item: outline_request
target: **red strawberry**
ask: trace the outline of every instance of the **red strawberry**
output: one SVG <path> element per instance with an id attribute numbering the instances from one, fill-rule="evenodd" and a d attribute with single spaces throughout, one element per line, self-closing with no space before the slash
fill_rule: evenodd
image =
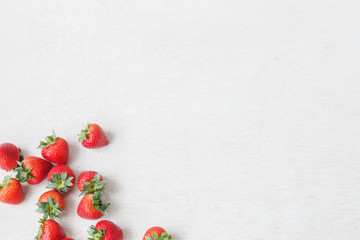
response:
<path id="1" fill-rule="evenodd" d="M 101 218 L 105 213 L 106 215 L 106 208 L 107 210 L 109 204 L 103 203 L 101 200 L 103 193 L 102 191 L 97 191 L 93 194 L 88 194 L 83 197 L 80 202 L 77 209 L 77 212 L 80 217 L 87 219 L 97 219 Z"/>
<path id="2" fill-rule="evenodd" d="M 20 149 L 17 148 L 14 144 L 8 143 L 4 143 L 0 145 L 0 168 L 7 171 L 12 170 L 17 167 L 17 161 L 21 161 L 22 156 L 20 154 Z"/>
<path id="3" fill-rule="evenodd" d="M 29 184 L 33 185 L 38 184 L 43 181 L 53 165 L 49 162 L 41 158 L 30 156 L 24 159 L 15 170 L 16 171 L 18 172 L 16 176 L 16 178 L 21 182 L 25 182 L 26 180 Z"/>
<path id="4" fill-rule="evenodd" d="M 121 228 L 112 222 L 107 220 L 102 220 L 97 223 L 95 227 L 93 226 L 92 225 L 88 231 L 89 235 L 90 233 L 91 238 L 87 238 L 90 240 L 123 240 L 123 232 Z"/>
<path id="5" fill-rule="evenodd" d="M 102 147 L 108 145 L 109 142 L 105 134 L 102 129 L 98 124 L 92 123 L 88 123 L 85 127 L 85 129 L 81 130 L 81 134 L 78 134 L 79 138 L 78 141 L 81 142 L 84 147 L 92 149 L 93 148 L 97 148 Z"/>
<path id="6" fill-rule="evenodd" d="M 37 147 L 42 149 L 41 153 L 44 158 L 56 164 L 66 164 L 68 160 L 69 152 L 69 147 L 67 141 L 61 138 L 57 137 L 54 131 L 53 130 L 53 135 L 45 137 L 45 143 L 44 141 L 40 141 L 40 145 Z"/>
<path id="7" fill-rule="evenodd" d="M 85 195 L 89 193 L 93 193 L 98 190 L 104 190 L 104 185 L 105 187 L 106 183 L 107 182 L 103 181 L 103 177 L 98 173 L 94 171 L 84 171 L 79 175 L 78 182 L 78 186 L 79 190 L 83 193 L 79 196 L 84 195 Z"/>
<path id="8" fill-rule="evenodd" d="M 168 235 L 164 229 L 158 226 L 154 226 L 156 227 L 152 227 L 148 230 L 146 232 L 143 238 L 143 240 L 173 240 L 173 238 L 169 235 Z"/>
<path id="9" fill-rule="evenodd" d="M 67 237 L 63 229 L 60 224 L 59 224 L 55 221 L 51 219 L 46 220 L 44 219 L 40 219 L 40 221 L 38 221 L 42 224 L 40 225 L 38 235 L 34 238 L 37 240 L 61 240 Z"/>
<path id="10" fill-rule="evenodd" d="M 73 171 L 68 166 L 63 164 L 60 164 L 53 167 L 48 174 L 48 178 L 47 179 L 49 183 L 48 182 L 47 188 L 54 189 L 58 191 L 59 192 L 66 192 L 71 189 L 73 188 L 75 181 L 75 175 Z"/>
<path id="11" fill-rule="evenodd" d="M 49 217 L 50 219 L 54 219 L 54 218 L 59 216 L 59 214 L 63 211 L 64 207 L 64 201 L 62 197 L 58 192 L 54 190 L 50 190 L 42 194 L 39 199 L 37 205 L 39 207 L 36 212 L 42 213 L 44 214 L 43 219 L 47 219 Z"/>
<path id="12" fill-rule="evenodd" d="M 20 183 L 17 179 L 13 178 L 10 177 L 12 176 L 6 176 L 3 182 L 0 186 L 0 202 L 11 204 L 20 204 L 23 200 L 23 194 L 22 187 Z"/>

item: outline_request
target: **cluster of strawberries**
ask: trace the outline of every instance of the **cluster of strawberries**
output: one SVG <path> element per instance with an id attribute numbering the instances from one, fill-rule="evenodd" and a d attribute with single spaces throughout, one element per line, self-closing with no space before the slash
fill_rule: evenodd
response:
<path id="1" fill-rule="evenodd" d="M 38 206 L 37 212 L 44 214 L 40 221 L 40 225 L 36 240 L 74 240 L 71 238 L 66 238 L 66 234 L 60 224 L 54 220 L 65 210 L 65 204 L 62 195 L 70 190 L 74 187 L 76 178 L 75 174 L 67 164 L 69 153 L 69 147 L 67 141 L 59 137 L 53 132 L 53 135 L 46 137 L 45 140 L 40 142 L 41 153 L 44 159 L 37 157 L 31 156 L 24 158 L 21 155 L 21 150 L 11 143 L 4 143 L 0 145 L 0 168 L 7 171 L 16 171 L 16 177 L 6 176 L 0 186 L 0 202 L 11 204 L 20 204 L 23 200 L 22 183 L 26 182 L 31 185 L 39 184 L 47 177 L 48 184 L 46 187 L 51 189 L 41 195 L 36 205 Z M 83 197 L 80 202 L 77 209 L 77 214 L 84 219 L 99 219 L 105 214 L 109 204 L 103 202 L 102 197 L 107 183 L 99 173 L 94 171 L 83 171 L 79 176 L 77 185 Z M 121 228 L 112 222 L 107 220 L 102 220 L 88 230 L 90 236 L 89 240 L 123 240 L 123 232 Z M 109 142 L 102 128 L 98 124 L 92 123 L 86 126 L 79 135 L 79 140 L 85 148 L 98 148 L 108 145 Z M 143 240 L 174 240 L 162 227 L 152 227 L 144 235 Z"/>

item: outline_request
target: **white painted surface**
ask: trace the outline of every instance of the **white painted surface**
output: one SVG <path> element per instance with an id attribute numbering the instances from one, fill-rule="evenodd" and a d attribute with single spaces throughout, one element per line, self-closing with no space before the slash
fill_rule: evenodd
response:
<path id="1" fill-rule="evenodd" d="M 359 239 L 360 182 L 360 111 L 359 107 L 360 95 L 360 2 L 355 0 L 300 1 L 230 0 L 217 1 L 113 0 L 106 1 L 46 0 L 0 2 L 0 119 L 1 127 L 0 142 L 12 142 L 21 147 L 26 155 L 40 156 L 37 144 L 54 128 L 58 135 L 67 139 L 71 147 L 69 164 L 78 175 L 81 170 L 99 170 L 109 182 L 107 198 L 112 204 L 105 219 L 113 220 L 125 230 L 126 240 L 140 240 L 147 227 L 160 224 L 178 240 L 233 239 L 322 240 Z M 23 185 L 26 196 L 24 203 L 18 206 L 0 205 L 1 240 L 31 239 L 37 232 L 39 214 L 35 213 L 35 201 L 45 189 L 45 182 L 36 186 Z M 97 222 L 82 219 L 75 214 L 80 192 L 74 191 L 66 196 L 67 212 L 59 220 L 71 238 L 86 239 L 88 226 Z M 87 150 L 77 143 L 77 134 L 86 121 L 98 122 L 107 133 L 111 142 L 110 146 L 97 150 Z"/>

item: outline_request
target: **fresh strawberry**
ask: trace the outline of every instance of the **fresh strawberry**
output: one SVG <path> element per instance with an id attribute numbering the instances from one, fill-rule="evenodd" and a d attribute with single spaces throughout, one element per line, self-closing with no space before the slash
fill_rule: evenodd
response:
<path id="1" fill-rule="evenodd" d="M 53 165 L 49 162 L 41 158 L 30 156 L 25 158 L 22 162 L 18 162 L 18 167 L 14 170 L 18 172 L 17 173 L 16 178 L 21 182 L 25 182 L 26 180 L 29 184 L 33 185 L 38 184 L 44 180 L 49 172 Z"/>
<path id="2" fill-rule="evenodd" d="M 68 160 L 69 152 L 69 146 L 67 142 L 67 141 L 62 138 L 56 136 L 55 132 L 53 130 L 53 135 L 45 137 L 45 141 L 40 141 L 40 146 L 39 144 L 38 149 L 41 148 L 41 153 L 44 158 L 56 164 L 66 164 Z"/>
<path id="3" fill-rule="evenodd" d="M 104 190 L 104 186 L 106 185 L 106 181 L 103 181 L 103 177 L 98 173 L 94 171 L 84 171 L 80 173 L 78 180 L 78 186 L 79 190 L 83 193 L 79 196 L 85 195 L 90 193 L 94 193 L 96 191 L 100 190 Z"/>
<path id="4" fill-rule="evenodd" d="M 12 176 L 6 176 L 3 181 L 3 182 L 0 186 L 0 202 L 11 204 L 20 204 L 23 200 L 23 194 L 22 187 L 20 183 L 17 179 L 13 178 L 10 177 Z"/>
<path id="5" fill-rule="evenodd" d="M 54 189 L 58 191 L 59 192 L 66 192 L 71 189 L 72 189 L 75 183 L 75 175 L 73 171 L 68 166 L 63 164 L 60 164 L 53 167 L 48 174 L 48 178 L 47 179 L 49 183 L 48 182 L 47 188 Z"/>
<path id="6" fill-rule="evenodd" d="M 148 230 L 146 232 L 143 238 L 143 240 L 173 240 L 173 238 L 169 235 L 168 235 L 164 229 L 158 226 L 154 226 L 156 227 L 152 227 Z"/>
<path id="7" fill-rule="evenodd" d="M 41 224 L 39 228 L 38 235 L 34 238 L 37 240 L 62 240 L 67 237 L 63 229 L 60 224 L 59 224 L 55 221 L 51 219 L 46 220 L 44 219 L 40 219 L 40 221 L 39 221 Z"/>
<path id="8" fill-rule="evenodd" d="M 80 202 L 77 209 L 77 212 L 80 217 L 87 219 L 97 219 L 101 218 L 105 213 L 106 215 L 106 209 L 108 208 L 109 204 L 103 203 L 101 199 L 103 192 L 101 191 L 97 191 L 93 194 L 88 194 L 83 197 Z"/>
<path id="9" fill-rule="evenodd" d="M 123 240 L 123 232 L 121 228 L 112 222 L 107 220 L 102 220 L 97 223 L 95 227 L 91 226 L 88 232 L 91 237 L 87 239 L 91 240 Z"/>
<path id="10" fill-rule="evenodd" d="M 8 143 L 4 143 L 0 145 L 0 169 L 6 170 L 7 171 L 12 170 L 17 167 L 17 161 L 21 161 L 22 160 L 22 156 L 20 154 L 20 149 L 17 148 L 14 144 Z"/>
<path id="11" fill-rule="evenodd" d="M 59 216 L 59 214 L 63 211 L 64 207 L 64 201 L 62 197 L 58 192 L 54 190 L 50 190 L 41 195 L 36 205 L 39 207 L 36 211 L 39 213 L 43 213 L 44 214 L 43 219 L 48 219 L 46 218 L 54 219 Z"/>
<path id="12" fill-rule="evenodd" d="M 97 124 L 93 123 L 88 123 L 78 136 L 80 136 L 79 137 L 78 141 L 81 142 L 84 147 L 92 149 L 93 148 L 97 148 L 102 147 L 108 145 L 109 142 L 104 132 L 101 127 Z"/>

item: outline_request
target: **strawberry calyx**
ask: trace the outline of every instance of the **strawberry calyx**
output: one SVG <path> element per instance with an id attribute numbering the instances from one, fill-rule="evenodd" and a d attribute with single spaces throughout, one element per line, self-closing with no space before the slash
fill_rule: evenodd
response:
<path id="1" fill-rule="evenodd" d="M 58 138 L 55 133 L 53 129 L 52 131 L 53 135 L 47 136 L 45 139 L 45 141 L 40 141 L 40 146 L 39 144 L 38 149 L 44 148 L 49 146 L 55 143 L 55 142 Z"/>
<path id="2" fill-rule="evenodd" d="M 46 188 L 58 190 L 56 191 L 60 192 L 66 192 L 72 188 L 69 187 L 73 186 L 73 183 L 71 181 L 75 178 L 73 177 L 68 177 L 66 172 L 62 172 L 61 174 L 55 173 L 53 174 L 52 178 L 50 178 L 47 186 L 46 187 Z"/>
<path id="3" fill-rule="evenodd" d="M 81 192 L 80 196 L 85 196 L 85 195 L 90 193 L 94 193 L 97 191 L 105 191 L 104 186 L 108 183 L 105 181 L 100 181 L 101 176 L 100 175 L 98 172 L 90 182 L 82 182 L 86 185 L 81 188 L 82 194 Z"/>
<path id="4" fill-rule="evenodd" d="M 87 232 L 88 232 L 91 237 L 92 238 L 88 238 L 88 240 L 101 240 L 105 234 L 105 229 L 102 229 L 96 230 L 94 226 L 92 225 L 91 225 Z"/>
<path id="5" fill-rule="evenodd" d="M 16 178 L 22 183 L 26 182 L 29 179 L 35 179 L 35 178 L 31 176 L 30 171 L 31 173 L 32 168 L 28 168 L 28 169 L 25 167 L 24 162 L 20 161 L 18 161 L 18 166 L 13 170 L 17 172 L 17 173 L 15 177 Z"/>
<path id="6" fill-rule="evenodd" d="M 11 177 L 10 175 L 6 176 L 5 176 L 3 181 L 1 185 L 0 186 L 0 190 L 5 187 L 10 183 Z"/>
<path id="7" fill-rule="evenodd" d="M 55 218 L 59 216 L 60 213 L 62 213 L 63 209 L 60 208 L 58 202 L 54 203 L 53 199 L 52 197 L 48 197 L 47 200 L 47 202 L 40 202 L 35 204 L 39 207 L 36 211 L 36 212 L 44 214 L 43 219 L 45 219 L 49 218 L 54 220 Z"/>
<path id="8" fill-rule="evenodd" d="M 35 240 L 39 240 L 41 237 L 43 233 L 44 221 L 45 223 L 46 219 L 40 219 L 39 222 L 40 224 L 37 236 L 36 235 Z"/>
<path id="9" fill-rule="evenodd" d="M 146 236 L 145 237 L 146 240 L 174 240 L 171 235 L 167 235 L 167 233 L 166 232 L 162 232 L 160 236 L 159 236 L 157 232 L 153 232 L 152 235 L 152 237 Z"/>
<path id="10" fill-rule="evenodd" d="M 110 204 L 108 203 L 103 203 L 101 199 L 102 195 L 103 197 L 103 192 L 98 190 L 99 191 L 95 191 L 92 197 L 92 203 L 94 208 L 99 211 L 103 214 L 107 214 L 106 210 Z"/>
<path id="11" fill-rule="evenodd" d="M 21 162 L 25 159 L 24 158 L 21 154 L 21 150 L 22 149 L 18 148 L 20 154 L 19 161 L 20 162 Z"/>
<path id="12" fill-rule="evenodd" d="M 87 125 L 83 127 L 85 128 L 81 130 L 80 134 L 78 134 L 79 137 L 78 142 L 82 142 L 81 143 L 88 138 L 88 134 L 92 133 L 88 130 L 90 126 L 90 123 L 87 123 Z"/>

